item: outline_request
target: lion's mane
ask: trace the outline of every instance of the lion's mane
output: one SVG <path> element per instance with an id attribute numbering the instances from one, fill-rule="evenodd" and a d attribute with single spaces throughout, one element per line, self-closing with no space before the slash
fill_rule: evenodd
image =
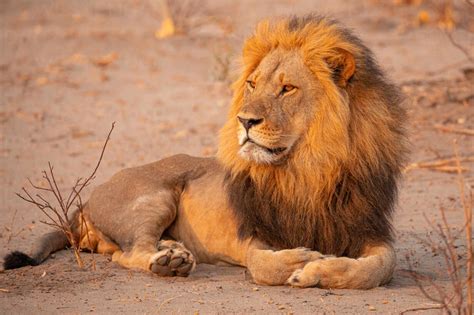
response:
<path id="1" fill-rule="evenodd" d="M 228 196 L 238 222 L 240 238 L 255 237 L 278 249 L 303 246 L 328 254 L 357 257 L 366 242 L 392 242 L 391 218 L 397 193 L 397 184 L 407 151 L 403 126 L 405 118 L 398 89 L 387 80 L 373 58 L 372 53 L 349 31 L 334 21 L 318 16 L 311 15 L 303 18 L 284 18 L 274 22 L 264 21 L 258 24 L 255 34 L 246 41 L 243 50 L 243 69 L 239 79 L 234 84 L 234 97 L 227 122 L 221 131 L 218 157 L 227 172 L 226 181 Z M 305 136 L 297 143 L 287 161 L 280 165 L 259 165 L 238 157 L 237 128 L 237 114 L 242 106 L 245 82 L 266 55 L 278 46 L 288 50 L 300 50 L 306 64 L 323 86 L 324 94 L 321 101 L 313 105 L 318 107 L 317 113 Z M 355 57 L 356 71 L 344 89 L 339 89 L 336 84 L 339 70 L 330 67 L 339 57 L 340 48 L 350 53 Z"/>

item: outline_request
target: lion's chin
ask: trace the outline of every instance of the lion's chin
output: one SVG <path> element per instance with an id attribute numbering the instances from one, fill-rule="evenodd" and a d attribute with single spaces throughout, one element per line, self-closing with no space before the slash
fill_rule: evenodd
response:
<path id="1" fill-rule="evenodd" d="M 274 148 L 276 149 L 267 148 L 250 141 L 248 141 L 242 145 L 239 151 L 239 156 L 248 161 L 258 164 L 279 164 L 283 161 L 287 154 L 290 148 Z"/>

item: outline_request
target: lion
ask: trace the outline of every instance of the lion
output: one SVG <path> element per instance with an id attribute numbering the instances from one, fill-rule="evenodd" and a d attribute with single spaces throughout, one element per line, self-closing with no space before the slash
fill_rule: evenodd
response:
<path id="1" fill-rule="evenodd" d="M 354 35 L 336 21 L 316 15 L 262 21 L 257 25 L 255 33 L 246 40 L 243 49 L 243 66 L 240 76 L 233 86 L 234 94 L 227 120 L 220 133 L 217 157 L 205 158 L 177 155 L 147 165 L 123 170 L 95 189 L 84 207 L 71 218 L 77 241 L 83 249 L 112 255 L 112 260 L 124 267 L 146 270 L 161 276 L 187 276 L 200 263 L 235 265 L 247 268 L 255 283 L 266 285 L 287 285 L 298 287 L 369 289 L 385 284 L 391 279 L 396 263 L 391 219 L 397 194 L 397 182 L 406 159 L 407 149 L 404 125 L 406 118 L 399 90 L 386 79 L 369 49 Z M 68 240 L 59 232 L 52 232 L 42 237 L 29 255 L 19 252 L 10 253 L 5 259 L 4 269 L 40 264 L 49 254 L 66 246 Z"/>

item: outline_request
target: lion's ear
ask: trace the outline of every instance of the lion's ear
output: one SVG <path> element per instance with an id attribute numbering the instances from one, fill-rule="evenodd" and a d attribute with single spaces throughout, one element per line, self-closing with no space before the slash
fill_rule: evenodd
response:
<path id="1" fill-rule="evenodd" d="M 336 48 L 336 53 L 334 57 L 328 59 L 327 62 L 329 66 L 332 70 L 333 75 L 333 79 L 336 84 L 341 87 L 345 87 L 354 74 L 356 69 L 355 59 L 352 53 L 344 49 L 340 48 Z"/>

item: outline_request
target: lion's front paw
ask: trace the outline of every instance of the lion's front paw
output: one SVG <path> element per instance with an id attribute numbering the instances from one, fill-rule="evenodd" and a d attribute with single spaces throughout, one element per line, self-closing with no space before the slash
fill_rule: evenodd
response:
<path id="1" fill-rule="evenodd" d="M 158 246 L 158 252 L 150 258 L 150 270 L 155 273 L 161 276 L 188 276 L 195 266 L 196 265 L 195 260 L 191 252 L 185 248 L 182 244 L 175 241 L 167 240 L 160 242 Z"/>
<path id="2" fill-rule="evenodd" d="M 287 284 L 296 287 L 312 287 L 317 286 L 321 288 L 334 288 L 362 288 L 369 287 L 370 277 L 374 278 L 373 275 L 369 275 L 365 272 L 361 271 L 359 260 L 343 257 L 337 257 L 327 256 L 322 259 L 310 262 L 300 269 L 295 270 L 287 280 Z"/>
<path id="3" fill-rule="evenodd" d="M 286 283 L 294 287 L 299 287 L 303 288 L 316 286 L 318 284 L 319 280 L 319 276 L 316 274 L 309 274 L 303 269 L 296 269 L 288 279 Z"/>

